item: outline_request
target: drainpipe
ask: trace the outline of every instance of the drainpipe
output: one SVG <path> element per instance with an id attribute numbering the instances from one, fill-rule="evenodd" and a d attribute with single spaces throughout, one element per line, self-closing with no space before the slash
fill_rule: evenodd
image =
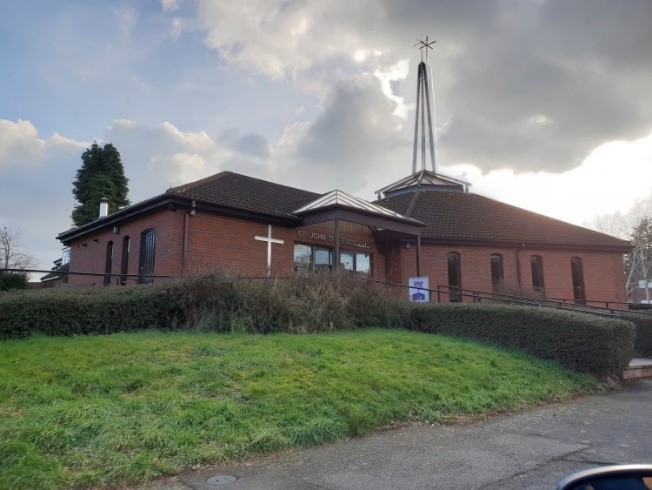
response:
<path id="1" fill-rule="evenodd" d="M 421 256 L 421 244 L 420 235 L 421 234 L 417 235 L 417 241 L 416 246 L 417 244 L 416 253 L 416 273 L 417 277 L 421 277 L 421 270 L 420 266 Z"/>
<path id="2" fill-rule="evenodd" d="M 334 238 L 335 244 L 334 249 L 333 266 L 333 270 L 337 270 L 340 266 L 340 241 L 339 222 L 339 218 L 336 217 L 334 221 Z"/>
<path id="3" fill-rule="evenodd" d="M 519 252 L 520 254 L 520 249 L 516 248 L 516 259 L 517 277 L 518 287 L 521 288 L 522 286 L 521 266 L 520 261 L 520 257 Z M 526 248 L 524 242 L 521 246 L 522 249 Z"/>
<path id="4" fill-rule="evenodd" d="M 186 264 L 187 260 L 188 240 L 189 232 L 189 218 L 196 215 L 196 201 L 192 200 L 192 205 L 190 211 L 184 214 L 184 221 L 182 253 L 182 269 L 186 270 L 185 269 Z"/>

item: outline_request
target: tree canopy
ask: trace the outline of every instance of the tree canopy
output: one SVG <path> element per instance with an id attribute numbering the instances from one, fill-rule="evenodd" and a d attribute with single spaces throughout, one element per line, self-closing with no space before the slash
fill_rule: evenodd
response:
<path id="1" fill-rule="evenodd" d="M 625 258 L 625 267 L 628 274 L 628 285 L 631 290 L 635 289 L 641 282 L 645 285 L 643 289 L 645 290 L 647 300 L 649 301 L 649 285 L 652 278 L 652 217 L 643 217 L 633 229 L 631 234 L 631 238 L 633 249 Z"/>
<path id="2" fill-rule="evenodd" d="M 129 204 L 128 195 L 128 180 L 125 176 L 124 169 L 118 150 L 110 143 L 100 147 L 96 142 L 81 155 L 82 165 L 76 174 L 76 178 L 73 184 L 73 194 L 79 204 L 75 205 L 72 215 L 73 222 L 78 227 L 98 219 L 100 199 L 107 198 L 109 206 L 109 214 L 115 212 L 120 208 Z"/>

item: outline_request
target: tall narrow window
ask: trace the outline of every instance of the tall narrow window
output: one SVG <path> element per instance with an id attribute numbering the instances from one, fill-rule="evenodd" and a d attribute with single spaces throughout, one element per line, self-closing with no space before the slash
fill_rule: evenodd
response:
<path id="1" fill-rule="evenodd" d="M 127 276 L 128 272 L 129 257 L 130 249 L 130 236 L 125 236 L 122 241 L 121 272 L 120 282 L 122 286 L 123 285 L 127 284 L 128 280 Z"/>
<path id="2" fill-rule="evenodd" d="M 501 254 L 492 254 L 490 258 L 491 266 L 492 292 L 499 293 L 502 289 L 504 277 L 503 258 Z"/>
<path id="3" fill-rule="evenodd" d="M 103 284 L 106 286 L 110 285 L 111 281 L 111 277 L 113 257 L 113 241 L 108 241 L 106 248 L 105 268 L 105 272 Z"/>
<path id="4" fill-rule="evenodd" d="M 144 284 L 149 284 L 153 282 L 152 276 L 154 271 L 156 240 L 156 230 L 150 229 L 142 233 L 141 238 L 139 264 L 139 283 Z"/>
<path id="5" fill-rule="evenodd" d="M 580 257 L 571 257 L 571 268 L 573 288 L 574 298 L 576 304 L 586 304 L 586 297 L 583 273 L 583 268 L 582 261 Z"/>
<path id="6" fill-rule="evenodd" d="M 462 286 L 461 279 L 461 261 L 460 254 L 456 252 L 449 252 L 448 257 L 448 276 L 449 296 L 450 302 L 461 302 L 462 298 L 460 291 Z"/>
<path id="7" fill-rule="evenodd" d="M 531 257 L 532 284 L 535 291 L 542 291 L 545 289 L 544 280 L 543 265 L 543 261 L 541 256 L 536 255 Z"/>

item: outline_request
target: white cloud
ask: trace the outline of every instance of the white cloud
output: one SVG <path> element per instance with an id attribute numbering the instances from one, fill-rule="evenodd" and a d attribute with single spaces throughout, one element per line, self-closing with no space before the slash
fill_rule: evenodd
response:
<path id="1" fill-rule="evenodd" d="M 255 0 L 244 2 L 216 2 L 209 0 L 199 0 L 198 16 L 207 32 L 205 41 L 208 46 L 219 51 L 221 56 L 229 62 L 253 69 L 274 78 L 292 75 L 339 56 L 358 61 L 367 59 L 367 53 L 377 51 L 384 43 L 374 41 L 363 28 L 374 16 L 383 14 L 377 9 L 371 8 L 376 2 L 361 1 L 347 2 L 345 8 L 342 2 L 312 2 L 308 1 L 286 2 L 272 2 L 265 0 Z"/>
<path id="2" fill-rule="evenodd" d="M 180 8 L 181 1 L 179 0 L 161 0 L 161 2 L 162 8 L 164 12 L 171 12 L 179 10 Z"/>
<path id="3" fill-rule="evenodd" d="M 86 143 L 78 142 L 55 133 L 47 139 L 40 138 L 37 130 L 30 121 L 22 120 L 15 122 L 0 118 L 0 172 L 11 167 L 25 167 L 42 165 L 52 158 L 52 154 L 69 154 L 85 147 Z"/>
<path id="4" fill-rule="evenodd" d="M 409 72 L 409 59 L 403 59 L 394 65 L 385 69 L 381 68 L 375 71 L 374 75 L 380 80 L 383 94 L 389 99 L 397 104 L 394 114 L 404 119 L 407 119 L 409 106 L 405 104 L 405 98 L 394 93 L 392 87 L 392 83 L 406 78 Z"/>
<path id="5" fill-rule="evenodd" d="M 442 171 L 452 176 L 458 176 L 472 182 L 474 191 L 505 202 L 582 226 L 587 225 L 597 215 L 618 213 L 625 214 L 640 200 L 647 198 L 652 190 L 652 133 L 647 137 L 632 141 L 615 141 L 599 146 L 577 167 L 563 173 L 541 172 L 529 172 L 517 174 L 511 169 L 492 170 L 484 175 L 478 167 L 471 165 L 456 165 L 445 167 Z"/>
<path id="6" fill-rule="evenodd" d="M 153 172 L 158 174 L 162 172 L 168 182 L 173 186 L 198 180 L 205 177 L 208 170 L 205 158 L 201 155 L 183 152 L 167 155 L 154 155 L 150 160 L 149 167 Z"/>

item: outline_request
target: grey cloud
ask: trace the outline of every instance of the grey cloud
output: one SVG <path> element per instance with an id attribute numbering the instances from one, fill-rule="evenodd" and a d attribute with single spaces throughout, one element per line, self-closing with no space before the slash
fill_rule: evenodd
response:
<path id="1" fill-rule="evenodd" d="M 360 0 L 351 11 L 334 2 L 318 9 L 308 4 L 292 4 L 308 18 L 314 15 L 311 31 L 304 39 L 315 56 L 305 57 L 289 44 L 275 45 L 275 62 L 287 64 L 276 69 L 286 73 L 291 72 L 307 87 L 311 79 L 333 88 L 337 95 L 329 100 L 297 152 L 305 161 L 337 166 L 339 161 L 359 162 L 362 154 L 382 150 L 386 137 L 382 130 L 365 135 L 366 126 L 356 114 L 344 115 L 345 110 L 354 112 L 371 101 L 363 91 L 346 91 L 342 78 L 354 79 L 361 71 L 388 66 L 403 58 L 411 59 L 411 72 L 405 83 L 393 83 L 393 87 L 408 103 L 413 102 L 418 51 L 412 45 L 417 37 L 428 35 L 438 42 L 429 57 L 434 69 L 441 162 L 448 164 L 470 162 L 485 170 L 510 167 L 517 171 L 544 170 L 559 172 L 572 168 L 600 144 L 616 139 L 635 139 L 649 133 L 652 128 L 652 63 L 648 53 L 652 38 L 649 20 L 652 16 L 652 3 L 647 0 L 616 1 L 542 0 L 532 1 L 512 0 L 440 1 L 422 0 Z M 349 65 L 334 77 L 329 65 L 342 66 L 343 57 L 350 57 L 355 48 L 378 49 L 384 53 L 359 66 Z M 273 40 L 283 39 L 285 26 L 280 20 Z M 247 46 L 248 39 L 244 36 L 233 45 Z M 545 118 L 546 124 L 527 123 Z M 412 137 L 408 128 L 401 137 Z M 317 34 L 321 44 L 311 43 Z M 381 108 L 384 102 L 378 99 L 374 101 Z"/>
<path id="2" fill-rule="evenodd" d="M 542 2 L 403 2 L 393 10 L 403 32 L 405 25 L 426 27 L 423 19 L 428 19 L 431 37 L 438 41 L 431 60 L 435 68 L 435 87 L 437 91 L 438 121 L 446 126 L 440 134 L 441 159 L 447 163 L 472 162 L 484 170 L 511 167 L 518 171 L 536 170 L 563 171 L 577 165 L 588 153 L 601 144 L 616 139 L 635 139 L 648 134 L 652 128 L 652 68 L 648 51 L 652 43 L 652 33 L 647 20 L 652 18 L 652 2 L 613 2 L 606 0 L 591 2 L 549 0 Z M 550 124 L 527 126 L 526 121 L 544 115 Z M 408 102 L 415 99 L 409 82 L 405 95 Z"/>
<path id="3" fill-rule="evenodd" d="M 311 125 L 304 138 L 298 143 L 296 156 L 307 171 L 313 174 L 312 180 L 320 184 L 320 188 L 327 184 L 335 187 L 345 181 L 350 191 L 363 186 L 369 175 L 391 165 L 394 160 L 402 161 L 409 152 L 409 142 L 400 119 L 392 114 L 396 106 L 381 93 L 379 81 L 371 76 L 363 76 L 354 80 L 342 82 L 335 86 L 325 101 L 324 108 L 317 120 Z"/>
<path id="4" fill-rule="evenodd" d="M 239 130 L 234 128 L 230 128 L 223 131 L 220 135 L 219 142 L 237 152 L 246 156 L 262 158 L 268 158 L 270 153 L 268 141 L 262 135 L 255 133 L 249 133 L 241 135 Z"/>

